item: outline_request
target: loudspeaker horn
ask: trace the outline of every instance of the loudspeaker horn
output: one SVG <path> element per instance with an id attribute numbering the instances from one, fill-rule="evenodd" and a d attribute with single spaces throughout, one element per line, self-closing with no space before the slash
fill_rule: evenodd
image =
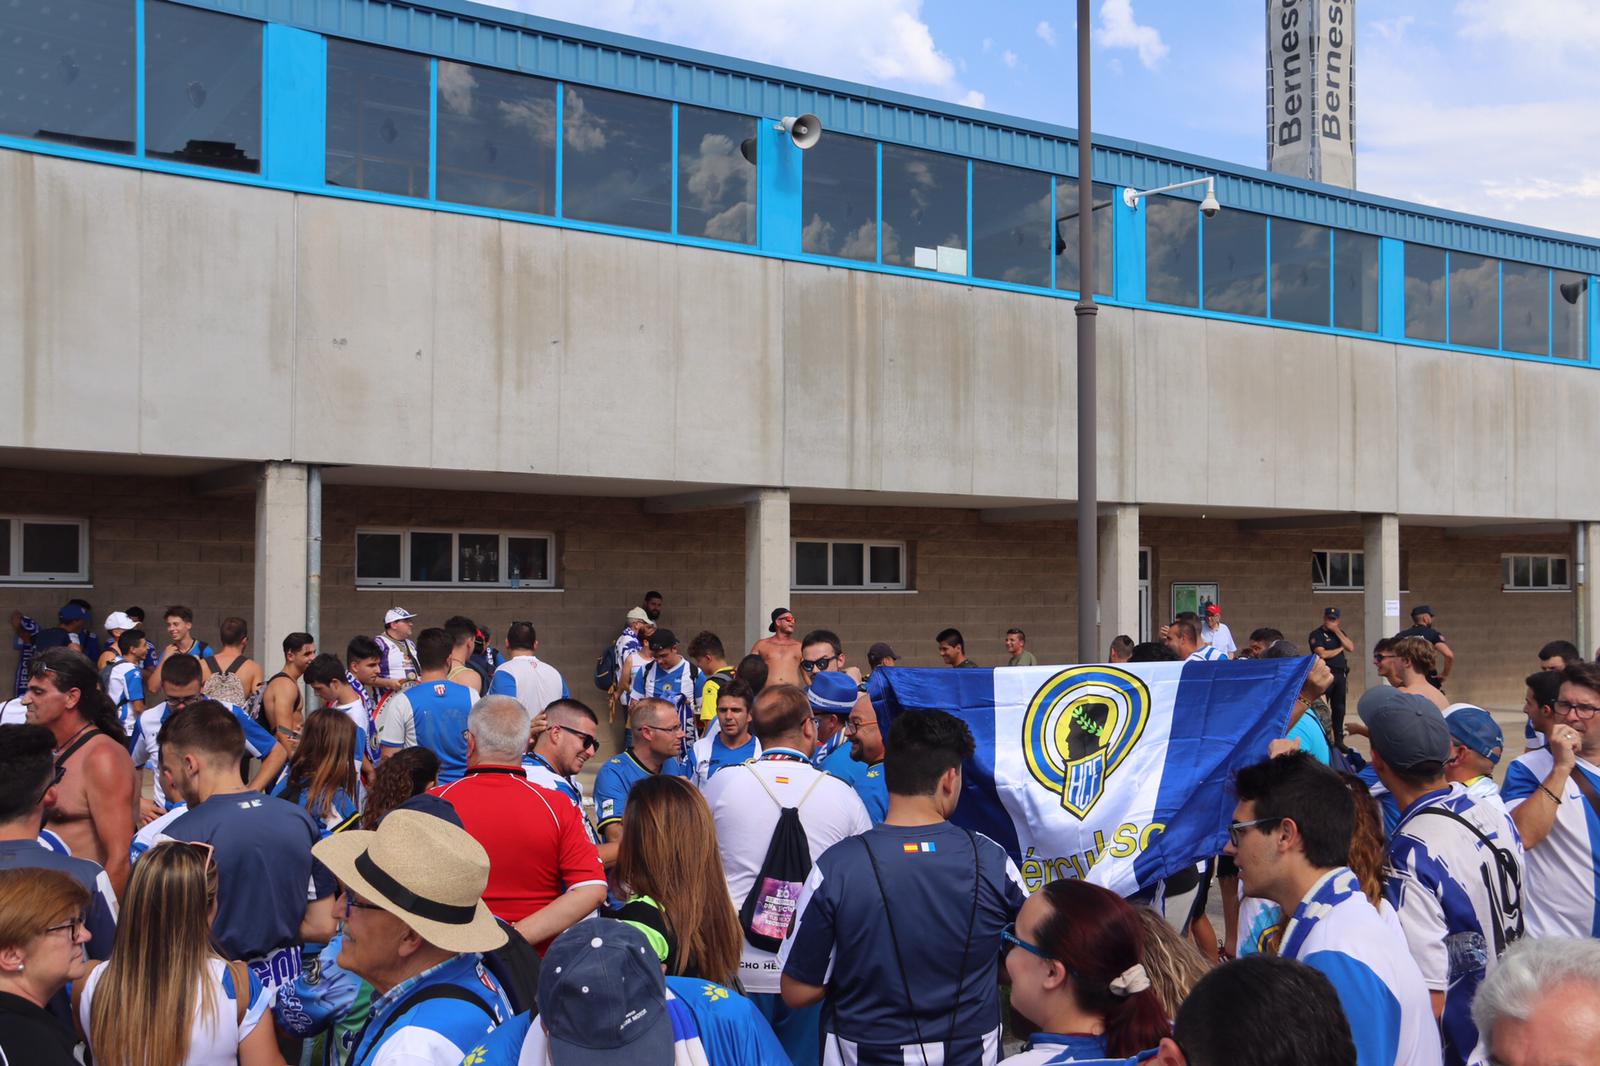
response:
<path id="1" fill-rule="evenodd" d="M 807 113 L 797 116 L 786 116 L 773 128 L 788 134 L 794 146 L 802 150 L 812 148 L 820 139 L 822 128 L 820 120 L 816 115 Z"/>

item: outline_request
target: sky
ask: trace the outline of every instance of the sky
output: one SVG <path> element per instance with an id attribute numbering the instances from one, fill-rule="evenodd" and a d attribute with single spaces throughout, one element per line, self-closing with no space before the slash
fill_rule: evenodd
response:
<path id="1" fill-rule="evenodd" d="M 1600 0 L 1356 0 L 1356 185 L 1363 191 L 1526 224 L 1600 237 L 1600 62 Z M 1076 3 L 1065 0 L 639 0 L 486 0 L 495 6 L 1068 126 L 1076 126 Z M 1262 0 L 1092 0 L 1094 123 L 1098 133 L 1259 167 L 1265 167 L 1266 17 Z"/>

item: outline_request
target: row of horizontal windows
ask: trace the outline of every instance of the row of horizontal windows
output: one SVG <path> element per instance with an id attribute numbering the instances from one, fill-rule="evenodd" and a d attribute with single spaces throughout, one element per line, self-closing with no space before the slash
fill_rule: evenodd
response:
<path id="1" fill-rule="evenodd" d="M 763 122 L 756 118 L 329 38 L 327 44 L 324 182 L 333 186 L 750 246 L 759 242 L 757 205 Z M 136 143 L 136 8 L 129 0 L 47 0 L 0 8 L 0 132 L 98 150 L 252 173 L 263 169 L 262 23 L 158 0 L 145 0 L 143 145 Z M 799 246 L 804 254 L 1076 292 L 1080 282 L 1077 179 L 831 133 L 802 156 Z M 1152 303 L 1367 333 L 1380 331 L 1380 240 L 1367 234 L 1229 209 L 1206 219 L 1192 200 L 1157 196 L 1144 207 L 1145 299 Z M 1404 335 L 1412 339 L 1566 359 L 1588 358 L 1587 276 L 1408 243 L 1404 268 Z M 1114 296 L 1116 189 L 1094 184 L 1096 293 Z"/>

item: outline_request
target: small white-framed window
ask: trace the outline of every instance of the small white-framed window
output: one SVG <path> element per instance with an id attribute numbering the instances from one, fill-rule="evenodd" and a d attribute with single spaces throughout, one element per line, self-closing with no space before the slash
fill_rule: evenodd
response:
<path id="1" fill-rule="evenodd" d="M 796 539 L 792 543 L 792 562 L 791 585 L 794 590 L 901 590 L 907 587 L 907 548 L 904 542 L 840 540 Z"/>
<path id="2" fill-rule="evenodd" d="M 1565 591 L 1571 589 L 1569 559 L 1564 555 L 1530 554 L 1506 554 L 1502 556 L 1503 568 L 1503 591 Z"/>
<path id="3" fill-rule="evenodd" d="M 554 586 L 554 535 L 548 532 L 420 529 L 358 529 L 356 533 L 356 587 L 550 588 Z"/>
<path id="4" fill-rule="evenodd" d="M 1312 555 L 1313 588 L 1317 591 L 1361 591 L 1364 587 L 1364 555 L 1363 551 L 1335 550 L 1313 550 Z"/>
<path id="5" fill-rule="evenodd" d="M 84 584 L 89 580 L 89 524 L 86 519 L 35 515 L 0 515 L 0 544 L 5 547 L 0 553 L 0 584 Z"/>

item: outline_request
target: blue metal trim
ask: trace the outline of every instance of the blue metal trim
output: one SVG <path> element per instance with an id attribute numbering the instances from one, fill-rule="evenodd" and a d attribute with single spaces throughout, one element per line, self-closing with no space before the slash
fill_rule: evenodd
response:
<path id="1" fill-rule="evenodd" d="M 876 244 L 875 263 L 881 266 L 883 262 L 883 189 L 884 185 L 883 168 L 883 146 L 881 142 L 876 145 L 876 202 L 875 207 L 876 213 L 875 232 Z"/>
<path id="2" fill-rule="evenodd" d="M 1072 175 L 1080 174 L 1074 129 L 951 104 L 453 0 L 434 0 L 427 6 L 393 0 L 178 0 L 182 3 L 454 59 L 749 114 L 818 113 L 826 128 L 970 157 Z M 1188 153 L 1161 150 L 1133 141 L 1097 136 L 1092 172 L 1097 180 L 1144 189 L 1207 174 L 1217 175 L 1217 194 L 1228 206 L 1448 248 L 1590 273 L 1600 272 L 1600 240 L 1447 211 L 1305 181 Z"/>
<path id="3" fill-rule="evenodd" d="M 966 269 L 965 274 L 969 277 L 974 276 L 973 267 L 973 204 L 972 200 L 973 188 L 973 161 L 969 158 L 966 162 Z"/>
<path id="4" fill-rule="evenodd" d="M 1497 348 L 1504 349 L 1504 314 L 1503 291 L 1503 261 L 1496 260 L 1497 274 Z"/>
<path id="5" fill-rule="evenodd" d="M 675 103 L 671 106 L 670 167 L 670 214 L 669 233 L 678 234 L 679 191 L 678 187 L 679 173 L 679 105 Z"/>
<path id="6" fill-rule="evenodd" d="M 1329 271 L 1328 286 L 1329 290 L 1327 323 L 1331 326 L 1335 323 L 1336 303 L 1336 241 L 1334 231 L 1330 228 L 1328 242 L 1328 253 Z M 1381 306 L 1381 281 L 1380 283 L 1380 308 Z"/>
<path id="7" fill-rule="evenodd" d="M 1050 268 L 1049 281 L 1051 290 L 1055 290 L 1057 286 L 1057 263 L 1059 256 L 1055 253 L 1056 242 L 1059 238 L 1059 214 L 1057 204 L 1057 188 L 1058 182 L 1052 177 L 1050 181 L 1050 204 L 1051 234 L 1049 247 L 1050 251 Z"/>
<path id="8" fill-rule="evenodd" d="M 1546 270 L 1547 292 L 1547 334 L 1546 354 L 1553 354 L 1554 346 L 1554 300 L 1555 294 L 1554 271 Z"/>
<path id="9" fill-rule="evenodd" d="M 554 217 L 559 219 L 563 216 L 564 154 L 564 104 L 566 89 L 565 83 L 557 81 L 555 85 L 556 100 L 555 113 L 555 169 L 554 180 L 555 184 L 553 206 Z"/>
<path id="10" fill-rule="evenodd" d="M 326 39 L 320 35 L 270 22 L 264 26 L 263 92 L 262 97 L 263 123 L 262 178 L 274 185 L 321 185 L 325 179 L 326 153 Z"/>
<path id="11" fill-rule="evenodd" d="M 1453 323 L 1451 314 L 1452 262 L 1453 254 L 1447 251 L 1445 255 L 1444 282 L 1446 329 L 1445 342 L 1448 346 L 1453 330 Z"/>
<path id="12" fill-rule="evenodd" d="M 146 0 L 136 0 L 135 15 L 135 133 L 134 157 L 143 159 L 145 151 L 146 89 L 145 61 L 146 57 Z"/>
<path id="13" fill-rule="evenodd" d="M 436 200 L 438 149 L 438 66 L 439 60 L 435 58 L 429 62 L 429 96 L 428 111 L 429 133 L 428 178 L 428 200 Z"/>
<path id="14" fill-rule="evenodd" d="M 1600 331 L 1595 328 L 1596 322 L 1600 320 L 1600 277 L 1590 274 L 1588 288 L 1588 312 L 1584 324 L 1590 365 L 1600 365 Z"/>
<path id="15" fill-rule="evenodd" d="M 1266 318 L 1270 319 L 1273 317 L 1272 310 L 1272 218 L 1268 215 L 1266 227 L 1265 290 Z"/>
<path id="16" fill-rule="evenodd" d="M 1381 238 L 1379 246 L 1379 335 L 1390 340 L 1411 343 L 1405 336 L 1405 242 L 1392 238 Z"/>
<path id="17" fill-rule="evenodd" d="M 1195 215 L 1198 223 L 1196 228 L 1197 252 L 1197 309 L 1206 310 L 1205 291 L 1205 234 L 1207 219 L 1196 208 Z"/>
<path id="18" fill-rule="evenodd" d="M 1121 189 L 1113 188 L 1113 239 L 1115 243 L 1113 265 L 1117 277 L 1112 292 L 1120 299 L 1134 305 L 1144 305 L 1147 301 L 1147 278 L 1146 269 L 1147 237 L 1144 212 L 1135 207 L 1130 209 L 1122 199 Z"/>

